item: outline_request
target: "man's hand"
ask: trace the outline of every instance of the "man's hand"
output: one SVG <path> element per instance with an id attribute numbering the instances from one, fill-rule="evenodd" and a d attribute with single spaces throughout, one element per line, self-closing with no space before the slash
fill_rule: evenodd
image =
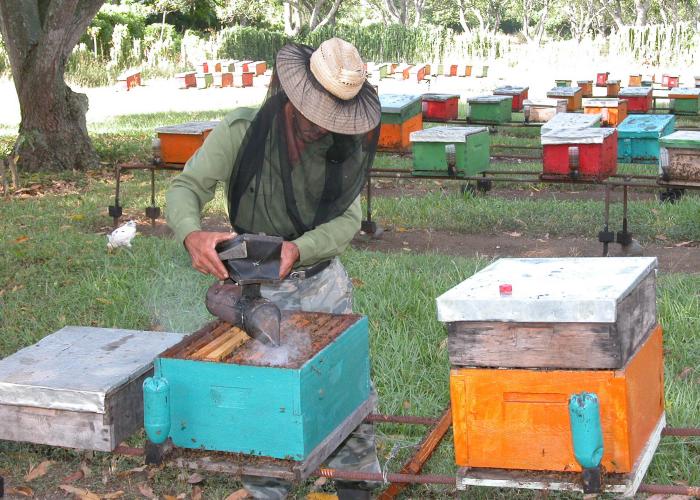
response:
<path id="1" fill-rule="evenodd" d="M 227 279 L 229 275 L 224 265 L 218 256 L 215 247 L 218 243 L 235 237 L 236 233 L 213 232 L 203 231 L 193 231 L 186 236 L 184 244 L 191 257 L 192 265 L 195 269 L 204 274 L 210 274 L 221 280 Z"/>
<path id="2" fill-rule="evenodd" d="M 300 256 L 299 250 L 296 244 L 292 242 L 284 241 L 282 244 L 280 268 L 280 279 L 284 279 L 291 271 L 295 263 L 299 260 Z"/>

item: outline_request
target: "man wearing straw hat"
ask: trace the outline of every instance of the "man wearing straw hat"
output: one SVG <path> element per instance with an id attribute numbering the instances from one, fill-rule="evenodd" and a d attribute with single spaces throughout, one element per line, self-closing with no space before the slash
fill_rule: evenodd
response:
<path id="1" fill-rule="evenodd" d="M 356 48 L 342 39 L 334 38 L 322 43 L 318 49 L 290 43 L 278 52 L 267 96 L 260 109 L 240 108 L 230 113 L 209 135 L 203 145 L 187 163 L 182 174 L 175 178 L 167 194 L 167 219 L 177 238 L 184 243 L 195 269 L 223 280 L 229 276 L 214 250 L 217 243 L 231 238 L 231 233 L 201 231 L 200 216 L 202 207 L 213 199 L 217 183 L 223 182 L 230 222 L 237 233 L 262 233 L 283 237 L 279 285 L 262 285 L 261 293 L 281 308 L 334 313 L 349 313 L 352 309 L 352 283 L 337 257 L 345 250 L 360 227 L 361 218 L 360 195 L 375 154 L 379 132 L 380 104 L 376 92 L 366 80 L 364 65 Z M 362 424 L 330 458 L 328 466 L 367 472 L 380 472 L 372 424 Z M 256 498 L 287 498 L 291 485 L 278 479 L 243 477 L 244 487 Z M 340 500 L 370 498 L 369 487 L 366 483 L 335 483 Z"/>

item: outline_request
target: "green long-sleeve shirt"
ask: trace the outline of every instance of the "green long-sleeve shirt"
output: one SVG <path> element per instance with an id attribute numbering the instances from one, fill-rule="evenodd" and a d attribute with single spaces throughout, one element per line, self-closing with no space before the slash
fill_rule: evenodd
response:
<path id="1" fill-rule="evenodd" d="M 218 181 L 224 183 L 224 192 L 228 194 L 228 186 L 236 156 L 246 132 L 257 110 L 252 108 L 238 108 L 225 117 L 211 132 L 202 145 L 186 164 L 183 172 L 174 179 L 166 195 L 167 208 L 166 218 L 177 239 L 182 242 L 189 233 L 201 229 L 200 217 L 203 206 L 213 199 Z M 305 266 L 340 255 L 347 247 L 360 226 L 361 218 L 360 196 L 359 195 L 343 214 L 315 228 L 292 240 L 299 247 L 300 259 L 298 265 Z M 241 199 L 237 221 L 253 221 L 254 228 L 244 222 L 242 226 L 251 231 L 272 234 L 294 234 L 294 227 L 280 227 L 279 221 L 285 221 L 286 208 L 281 186 L 263 183 L 258 193 L 257 204 L 253 203 L 252 185 Z M 318 156 L 318 150 L 311 149 L 303 155 L 300 167 L 309 171 L 318 171 L 321 176 L 325 168 L 325 159 Z M 324 186 L 319 179 L 319 187 Z"/>

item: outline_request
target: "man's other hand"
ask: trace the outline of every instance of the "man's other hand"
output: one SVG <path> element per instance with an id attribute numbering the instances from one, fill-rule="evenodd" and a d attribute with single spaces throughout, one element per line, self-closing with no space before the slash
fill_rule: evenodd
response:
<path id="1" fill-rule="evenodd" d="M 294 265 L 300 258 L 299 250 L 296 244 L 292 242 L 284 241 L 282 244 L 280 268 L 280 279 L 284 279 L 291 271 Z"/>
<path id="2" fill-rule="evenodd" d="M 221 280 L 227 279 L 229 275 L 223 263 L 219 258 L 214 247 L 220 242 L 228 240 L 236 236 L 237 233 L 199 231 L 193 231 L 186 236 L 184 244 L 191 257 L 192 265 L 195 269 L 204 274 L 210 274 Z"/>

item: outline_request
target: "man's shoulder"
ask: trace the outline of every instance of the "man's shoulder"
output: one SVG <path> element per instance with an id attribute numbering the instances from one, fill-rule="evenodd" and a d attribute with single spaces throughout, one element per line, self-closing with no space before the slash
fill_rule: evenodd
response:
<path id="1" fill-rule="evenodd" d="M 260 108 L 254 107 L 238 107 L 230 112 L 224 117 L 223 122 L 227 124 L 229 127 L 239 123 L 242 123 L 247 126 L 253 120 L 259 109 Z"/>

